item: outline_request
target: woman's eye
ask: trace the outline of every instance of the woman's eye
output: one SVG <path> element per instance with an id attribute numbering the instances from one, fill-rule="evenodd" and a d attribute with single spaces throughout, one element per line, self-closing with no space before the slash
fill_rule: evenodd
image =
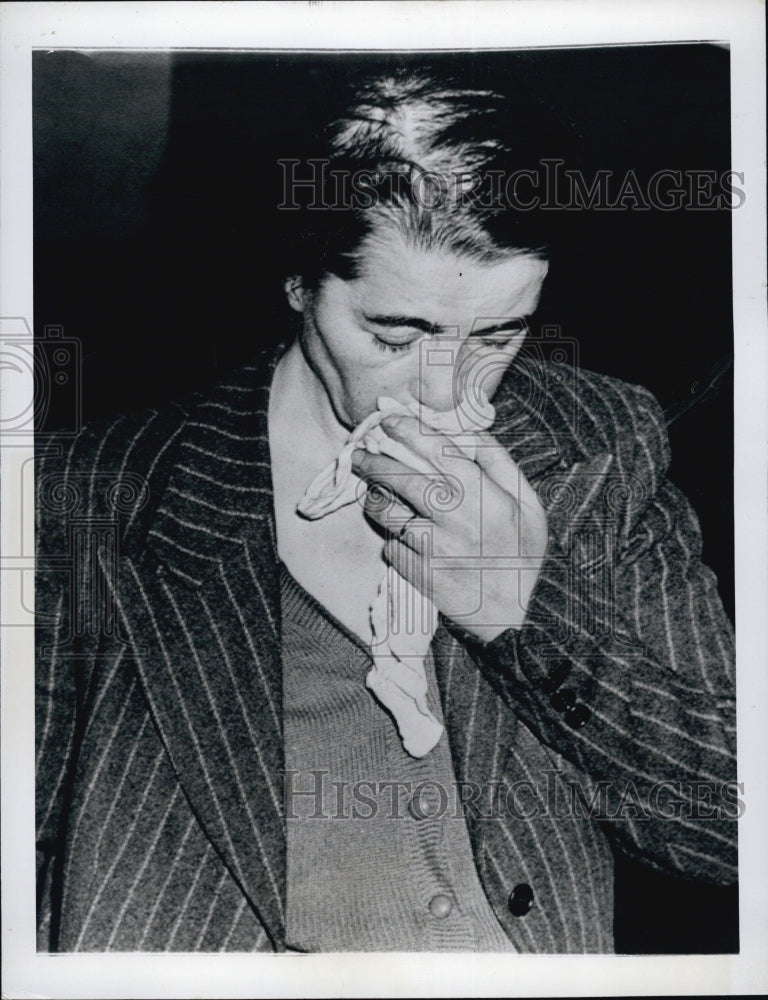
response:
<path id="1" fill-rule="evenodd" d="M 493 334 L 485 335 L 479 334 L 475 335 L 470 339 L 480 341 L 484 344 L 491 346 L 505 346 L 511 339 L 515 335 L 511 332 L 501 334 Z"/>
<path id="2" fill-rule="evenodd" d="M 392 339 L 382 337 L 374 333 L 373 338 L 374 344 L 381 350 L 395 353 L 405 351 L 414 345 L 419 340 L 421 335 L 411 336 L 404 338 Z"/>
<path id="3" fill-rule="evenodd" d="M 528 327 L 523 319 L 505 326 L 501 329 L 493 329 L 486 331 L 481 330 L 472 332 L 469 340 L 476 340 L 490 346 L 504 346 L 509 343 L 511 339 L 523 332 L 527 332 Z"/>

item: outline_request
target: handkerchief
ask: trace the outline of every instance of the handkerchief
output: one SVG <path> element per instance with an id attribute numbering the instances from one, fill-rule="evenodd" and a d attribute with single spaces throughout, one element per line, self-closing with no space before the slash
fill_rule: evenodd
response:
<path id="1" fill-rule="evenodd" d="M 438 613 L 433 603 L 389 565 L 370 607 L 372 667 L 366 678 L 366 685 L 393 717 L 405 750 L 416 759 L 425 756 L 439 741 L 444 728 L 428 707 L 428 685 L 424 663 L 438 623 Z M 356 427 L 334 462 L 324 469 L 309 486 L 298 506 L 299 513 L 312 520 L 323 517 L 348 504 L 363 499 L 367 485 L 351 470 L 352 454 L 355 448 L 388 455 L 418 472 L 434 474 L 434 469 L 403 445 L 387 436 L 380 423 L 388 415 L 409 415 L 417 417 L 425 428 L 445 434 L 461 452 L 473 459 L 475 455 L 471 432 L 489 428 L 495 417 L 494 409 L 481 387 L 471 408 L 460 404 L 451 411 L 435 411 L 414 401 L 406 405 L 388 397 L 379 397 L 377 409 Z"/>

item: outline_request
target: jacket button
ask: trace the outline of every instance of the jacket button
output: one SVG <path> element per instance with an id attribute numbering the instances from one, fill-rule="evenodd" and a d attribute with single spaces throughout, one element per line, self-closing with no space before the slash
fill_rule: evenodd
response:
<path id="1" fill-rule="evenodd" d="M 557 690 L 563 683 L 570 673 L 571 668 L 569 663 L 565 662 L 561 662 L 541 683 L 542 690 L 547 694 L 551 694 Z"/>
<path id="2" fill-rule="evenodd" d="M 550 704 L 557 712 L 563 712 L 573 708 L 576 703 L 576 693 L 571 689 L 567 688 L 563 688 L 552 694 L 550 698 Z"/>
<path id="3" fill-rule="evenodd" d="M 530 910 L 533 904 L 534 894 L 530 886 L 526 883 L 519 883 L 514 889 L 510 895 L 508 903 L 510 912 L 516 917 L 520 917 L 526 915 Z"/>
<path id="4" fill-rule="evenodd" d="M 443 919 L 449 916 L 452 910 L 453 906 L 452 900 L 447 895 L 439 894 L 432 898 L 429 904 L 430 913 L 437 919 Z"/>
<path id="5" fill-rule="evenodd" d="M 577 704 L 567 712 L 565 716 L 565 721 L 571 728 L 575 729 L 582 728 L 591 716 L 591 712 L 584 704 Z"/>

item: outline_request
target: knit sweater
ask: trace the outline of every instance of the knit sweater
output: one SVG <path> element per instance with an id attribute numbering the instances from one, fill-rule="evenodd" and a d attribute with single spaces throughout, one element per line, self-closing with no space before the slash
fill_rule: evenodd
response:
<path id="1" fill-rule="evenodd" d="M 426 757 L 416 760 L 404 751 L 393 721 L 362 683 L 372 659 L 366 647 L 305 591 L 282 566 L 284 694 L 286 764 L 287 866 L 287 945 L 300 950 L 491 951 L 514 950 L 495 917 L 479 882 L 457 790 L 446 735 Z M 440 717 L 432 654 L 426 664 L 433 711 Z"/>

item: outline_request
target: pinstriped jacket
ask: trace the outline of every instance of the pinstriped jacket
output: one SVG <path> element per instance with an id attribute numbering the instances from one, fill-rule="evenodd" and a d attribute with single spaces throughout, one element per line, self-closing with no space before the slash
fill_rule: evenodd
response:
<path id="1" fill-rule="evenodd" d="M 52 441 L 38 452 L 37 803 L 41 950 L 283 950 L 286 945 L 286 855 L 281 776 L 283 766 L 280 596 L 267 431 L 268 392 L 275 359 L 264 354 L 210 393 L 164 410 L 129 415 L 86 429 L 67 447 Z M 549 545 L 524 626 L 481 647 L 449 627 L 437 679 L 456 776 L 470 788 L 503 790 L 506 808 L 486 810 L 469 796 L 466 819 L 476 867 L 488 899 L 516 950 L 527 952 L 612 951 L 612 856 L 608 842 L 662 870 L 724 884 L 736 877 L 734 674 L 732 637 L 711 572 L 701 565 L 698 523 L 685 498 L 664 478 L 669 456 L 662 414 L 650 392 L 599 375 L 519 360 L 499 388 L 494 434 L 510 451 L 540 496 L 549 520 Z M 522 917 L 508 906 L 510 890 L 522 881 L 532 886 L 535 905 Z"/>

